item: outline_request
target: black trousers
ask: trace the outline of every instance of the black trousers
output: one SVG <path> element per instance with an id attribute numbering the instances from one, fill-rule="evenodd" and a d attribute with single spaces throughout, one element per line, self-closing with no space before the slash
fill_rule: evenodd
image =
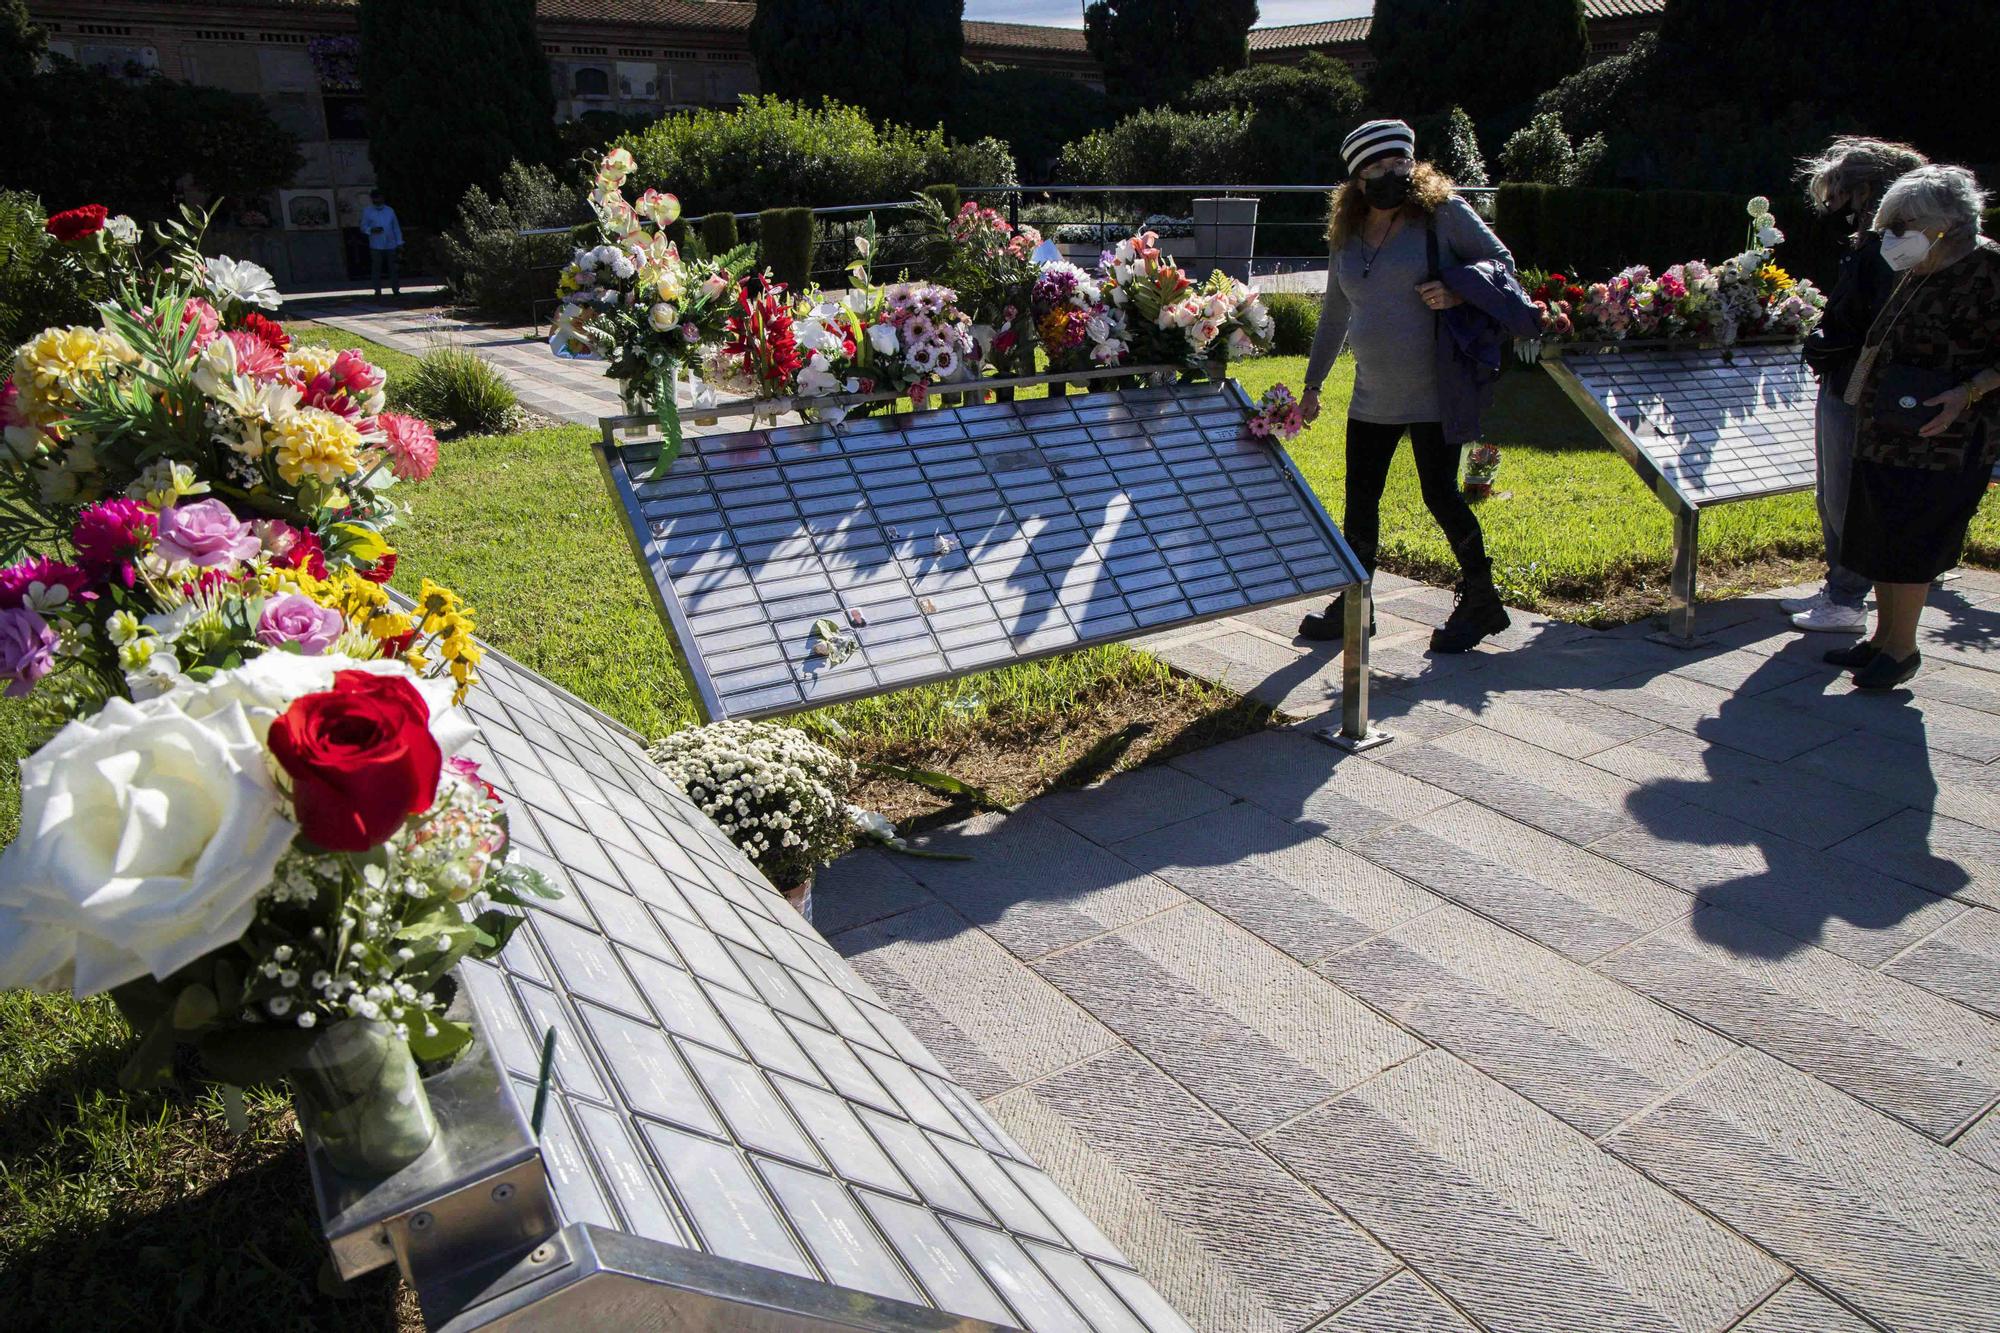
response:
<path id="1" fill-rule="evenodd" d="M 1380 538 L 1380 504 L 1394 454 L 1406 429 L 1410 436 L 1423 499 L 1449 541 L 1466 579 L 1475 583 L 1491 582 L 1491 567 L 1479 521 L 1462 494 L 1458 482 L 1459 447 L 1446 443 L 1440 422 L 1423 422 L 1400 425 L 1365 422 L 1349 417 L 1346 436 L 1347 464 L 1343 532 L 1358 558 L 1372 574 L 1376 567 Z"/>

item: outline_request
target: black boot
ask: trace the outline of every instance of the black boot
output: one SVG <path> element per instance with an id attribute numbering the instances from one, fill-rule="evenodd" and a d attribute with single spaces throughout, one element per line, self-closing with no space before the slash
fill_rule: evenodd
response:
<path id="1" fill-rule="evenodd" d="M 1511 620 L 1490 577 L 1467 576 L 1457 585 L 1457 599 L 1452 612 L 1445 624 L 1434 631 L 1430 646 L 1433 652 L 1453 654 L 1466 652 L 1490 635 L 1505 631 L 1511 624 Z"/>
<path id="2" fill-rule="evenodd" d="M 1300 622 L 1299 637 L 1318 642 L 1335 642 L 1344 638 L 1346 620 L 1345 616 L 1347 592 L 1330 602 L 1325 612 L 1308 614 Z M 1368 630 L 1371 638 L 1375 632 L 1375 624 L 1372 605 Z"/>

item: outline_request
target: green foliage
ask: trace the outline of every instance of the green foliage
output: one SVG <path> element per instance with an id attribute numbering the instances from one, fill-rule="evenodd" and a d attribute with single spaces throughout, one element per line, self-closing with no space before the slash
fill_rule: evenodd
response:
<path id="1" fill-rule="evenodd" d="M 30 22 L 25 0 L 0 0 L 0 105 L 17 107 L 27 99 L 30 82 L 46 46 L 46 34 Z"/>
<path id="2" fill-rule="evenodd" d="M 934 200 L 948 217 L 955 217 L 961 206 L 961 195 L 957 186 L 949 183 L 934 183 L 923 187 L 919 193 Z"/>
<path id="3" fill-rule="evenodd" d="M 1475 187 L 1489 185 L 1489 176 L 1479 145 L 1474 123 L 1463 107 L 1455 105 L 1449 111 L 1437 147 L 1425 150 L 1420 139 L 1420 149 L 1457 184 Z"/>
<path id="4" fill-rule="evenodd" d="M 1746 221 L 1744 198 L 1734 193 L 1558 187 L 1527 184 L 1502 184 L 1495 195 L 1495 229 L 1522 267 L 1552 270 L 1587 279 L 1601 278 L 1638 262 L 1658 269 L 1693 258 L 1716 262 L 1742 249 Z M 1780 251 L 1780 263 L 1797 272 L 1790 241 Z M 1790 233 L 1794 224 L 1780 208 L 1781 226 Z"/>
<path id="5" fill-rule="evenodd" d="M 1284 356 L 1303 356 L 1308 354 L 1318 327 L 1321 305 L 1319 298 L 1301 293 L 1275 293 L 1264 296 L 1265 304 L 1275 323 L 1273 354 Z"/>
<path id="6" fill-rule="evenodd" d="M 468 186 L 496 184 L 510 162 L 547 163 L 555 157 L 554 103 L 548 68 L 534 24 L 534 0 L 367 0 L 360 6 L 361 74 L 366 93 L 370 153 L 381 189 L 406 223 L 439 230 L 449 225 Z"/>
<path id="7" fill-rule="evenodd" d="M 737 221 L 732 212 L 713 212 L 702 217 L 700 224 L 700 236 L 703 247 L 710 256 L 724 255 L 740 245 Z"/>
<path id="8" fill-rule="evenodd" d="M 32 194 L 0 191 L 0 349 L 11 349 L 46 326 L 94 322 L 93 305 L 106 294 L 101 285 L 76 265 L 63 262 L 63 247 L 45 232 L 46 213 Z"/>
<path id="9" fill-rule="evenodd" d="M 1242 70 L 1248 63 L 1248 32 L 1259 16 L 1255 0 L 1094 0 L 1085 11 L 1086 45 L 1103 70 L 1106 89 L 1115 108 L 1131 110 L 1170 102 L 1206 76 L 1221 71 Z"/>
<path id="10" fill-rule="evenodd" d="M 649 114 L 594 109 L 585 111 L 555 127 L 560 162 L 573 164 L 594 162 L 618 140 L 643 130 L 656 118 Z"/>
<path id="11" fill-rule="evenodd" d="M 146 75 L 120 79 L 59 58 L 29 81 L 25 98 L 7 111 L 18 129 L 0 166 L 0 182 L 38 194 L 54 212 L 92 201 L 145 220 L 171 217 L 186 180 L 213 198 L 251 199 L 290 180 L 301 164 L 295 138 L 277 124 L 258 97 Z M 115 142 L 107 141 L 106 126 L 117 126 Z"/>
<path id="12" fill-rule="evenodd" d="M 764 210 L 758 216 L 758 237 L 761 264 L 772 271 L 773 279 L 793 291 L 803 290 L 810 282 L 817 225 L 811 210 L 802 207 Z"/>
<path id="13" fill-rule="evenodd" d="M 758 5 L 749 29 L 749 41 L 763 92 L 809 104 L 836 98 L 857 103 L 879 119 L 923 127 L 938 126 L 953 101 L 961 66 L 964 0 L 766 0 Z"/>
<path id="14" fill-rule="evenodd" d="M 1214 180 L 1301 183 L 1339 179 L 1343 172 L 1339 149 L 1342 138 L 1364 118 L 1365 90 L 1344 64 L 1314 52 L 1296 65 L 1260 64 L 1202 79 L 1178 100 L 1179 109 L 1197 113 L 1238 112 L 1251 117 L 1240 144 L 1238 164 L 1232 173 Z"/>
<path id="15" fill-rule="evenodd" d="M 968 143 L 990 138 L 1005 141 L 1026 180 L 1046 180 L 1063 145 L 1093 130 L 1108 127 L 1112 121 L 1109 102 L 1103 91 L 1062 74 L 1014 66 L 967 63 L 962 71 L 957 96 L 946 112 L 945 127 L 954 138 Z"/>
<path id="16" fill-rule="evenodd" d="M 1503 181 L 1552 185 L 1581 185 L 1591 182 L 1602 164 L 1606 153 L 1606 140 L 1601 133 L 1573 145 L 1557 112 L 1540 112 L 1508 139 L 1497 162 Z"/>
<path id="17" fill-rule="evenodd" d="M 575 221 L 579 209 L 577 193 L 544 165 L 514 162 L 502 174 L 495 197 L 476 184 L 468 188 L 455 224 L 438 238 L 446 279 L 455 299 L 495 318 L 532 319 L 534 302 L 553 295 L 552 267 L 560 267 L 568 258 L 572 242 L 567 235 L 520 236 L 520 230 L 565 225 Z"/>
<path id="18" fill-rule="evenodd" d="M 744 213 L 778 206 L 823 206 L 908 198 L 927 182 L 943 180 L 985 185 L 1012 184 L 1014 166 L 1005 145 L 993 139 L 966 146 L 950 142 L 940 130 L 914 130 L 898 124 L 878 124 L 859 108 L 830 101 L 810 107 L 771 96 L 745 98 L 736 109 L 673 113 L 623 141 L 638 165 L 626 189 L 632 194 L 649 187 L 671 191 L 703 209 Z"/>
<path id="19" fill-rule="evenodd" d="M 1584 64 L 1590 52 L 1582 0 L 1377 0 L 1367 46 L 1378 62 L 1369 80 L 1374 102 L 1382 113 L 1411 118 L 1460 104 L 1482 121 L 1511 113 Z"/>
<path id="20" fill-rule="evenodd" d="M 391 395 L 397 405 L 438 425 L 447 425 L 460 434 L 485 435 L 505 430 L 514 420 L 519 406 L 516 395 L 501 373 L 477 353 L 452 345 L 442 345 L 425 354 L 400 381 L 391 380 Z"/>
<path id="21" fill-rule="evenodd" d="M 1649 32 L 1640 36 L 1627 51 L 1585 65 L 1537 97 L 1534 108 L 1537 113 L 1554 113 L 1571 133 L 1585 136 L 1608 132 L 1629 124 L 1634 99 L 1644 95 L 1645 76 L 1657 49 L 1657 35 Z"/>
<path id="22" fill-rule="evenodd" d="M 1066 182 L 1108 184 L 1178 183 L 1213 183 L 1231 180 L 1240 168 L 1254 113 L 1231 110 L 1203 113 L 1153 107 L 1127 117 L 1108 131 L 1099 131 L 1065 147 L 1058 163 L 1057 176 Z"/>

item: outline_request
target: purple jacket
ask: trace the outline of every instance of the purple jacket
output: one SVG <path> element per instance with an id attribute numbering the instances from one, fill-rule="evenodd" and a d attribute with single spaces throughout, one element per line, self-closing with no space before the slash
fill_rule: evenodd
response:
<path id="1" fill-rule="evenodd" d="M 1509 264 L 1491 259 L 1439 269 L 1439 280 L 1465 303 L 1439 313 L 1436 344 L 1438 398 L 1446 442 L 1461 445 L 1478 439 L 1481 415 L 1490 404 L 1510 339 L 1535 337 L 1540 331 L 1540 316 Z"/>

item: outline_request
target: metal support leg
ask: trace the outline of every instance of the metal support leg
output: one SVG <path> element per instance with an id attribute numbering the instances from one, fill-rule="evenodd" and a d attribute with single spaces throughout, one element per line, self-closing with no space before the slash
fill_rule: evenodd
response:
<path id="1" fill-rule="evenodd" d="M 1670 583 L 1671 604 L 1667 614 L 1666 629 L 1649 637 L 1654 641 L 1678 647 L 1695 648 L 1704 646 L 1708 641 L 1698 636 L 1695 629 L 1699 533 L 1699 510 L 1691 507 L 1675 515 L 1675 547 Z"/>
<path id="2" fill-rule="evenodd" d="M 1370 627 L 1373 616 L 1371 587 L 1365 584 L 1348 590 L 1344 598 L 1345 617 L 1342 659 L 1342 721 L 1340 726 L 1321 729 L 1315 734 L 1349 753 L 1357 753 L 1383 745 L 1392 739 L 1388 733 L 1372 729 L 1369 724 L 1370 658 Z"/>

